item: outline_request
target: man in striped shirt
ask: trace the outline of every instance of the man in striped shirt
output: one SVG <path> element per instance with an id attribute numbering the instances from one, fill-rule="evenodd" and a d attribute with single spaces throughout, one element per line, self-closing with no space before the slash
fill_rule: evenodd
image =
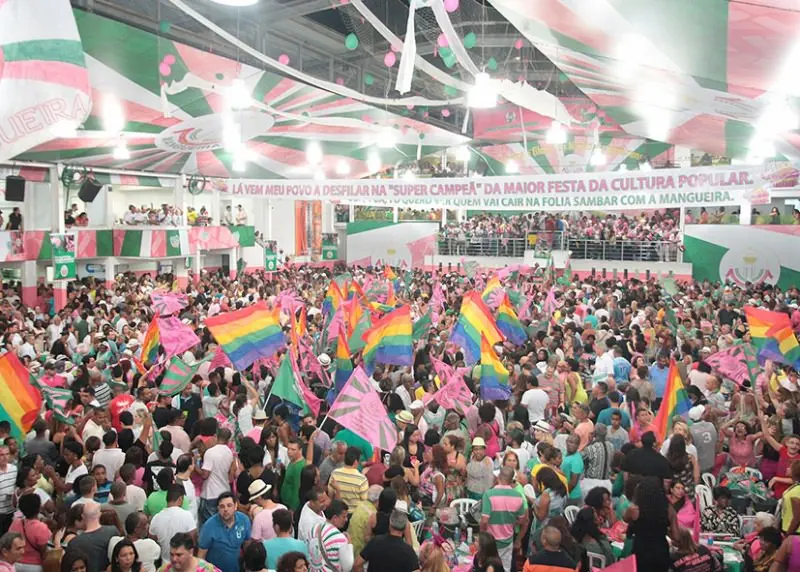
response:
<path id="1" fill-rule="evenodd" d="M 0 446 L 0 536 L 8 531 L 12 521 L 14 512 L 13 499 L 17 476 L 17 466 L 9 462 L 10 458 L 10 454 L 8 446 L 4 444 Z"/>
<path id="2" fill-rule="evenodd" d="M 515 535 L 515 529 L 518 525 L 520 530 L 524 530 L 527 523 L 527 516 L 522 495 L 513 488 L 514 470 L 509 467 L 503 467 L 498 476 L 498 484 L 493 488 L 485 492 L 482 499 L 482 515 L 480 525 L 481 531 L 487 532 L 495 538 L 499 554 L 506 572 L 511 572 L 512 556 L 515 549 L 519 546 L 521 535 Z"/>
<path id="3" fill-rule="evenodd" d="M 348 506 L 340 500 L 333 500 L 325 511 L 326 521 L 314 525 L 307 541 L 309 560 L 309 572 L 348 572 L 352 569 L 354 562 L 353 548 L 345 534 L 340 531 L 346 526 L 348 519 Z"/>
<path id="4" fill-rule="evenodd" d="M 344 466 L 333 471 L 328 484 L 330 497 L 340 499 L 350 507 L 349 512 L 359 505 L 361 501 L 366 500 L 369 486 L 367 477 L 357 470 L 361 452 L 357 447 L 348 447 L 345 453 Z"/>

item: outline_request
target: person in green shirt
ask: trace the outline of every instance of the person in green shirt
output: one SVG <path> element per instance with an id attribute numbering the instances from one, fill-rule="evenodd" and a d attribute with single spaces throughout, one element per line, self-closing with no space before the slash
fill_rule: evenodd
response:
<path id="1" fill-rule="evenodd" d="M 576 500 L 580 505 L 581 495 L 580 479 L 584 471 L 584 463 L 581 455 L 578 451 L 580 441 L 580 437 L 575 434 L 571 434 L 567 439 L 566 443 L 567 449 L 567 455 L 563 458 L 561 469 L 567 479 L 569 492 L 568 498 L 572 505 Z"/>
<path id="2" fill-rule="evenodd" d="M 301 446 L 299 440 L 295 439 L 290 439 L 287 448 L 287 453 L 289 462 L 285 470 L 284 480 L 280 490 L 280 496 L 282 503 L 295 512 L 299 507 L 299 498 L 300 476 L 302 470 L 306 464 L 306 460 L 302 455 Z M 308 441 L 313 444 L 313 438 Z"/>
<path id="3" fill-rule="evenodd" d="M 162 468 L 156 476 L 156 483 L 160 489 L 151 493 L 147 498 L 144 508 L 145 515 L 152 517 L 167 508 L 167 492 L 174 484 L 174 473 L 172 468 Z M 182 508 L 189 510 L 189 500 L 184 496 Z"/>

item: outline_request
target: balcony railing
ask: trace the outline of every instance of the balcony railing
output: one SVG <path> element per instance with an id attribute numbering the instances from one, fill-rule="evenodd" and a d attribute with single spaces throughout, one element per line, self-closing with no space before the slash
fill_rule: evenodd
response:
<path id="1" fill-rule="evenodd" d="M 537 256 L 544 257 L 548 256 L 551 250 L 570 250 L 572 259 L 585 260 L 607 260 L 665 262 L 678 262 L 680 258 L 680 249 L 678 243 L 667 241 L 638 241 L 602 240 L 571 238 L 560 232 L 543 232 L 530 232 L 526 238 L 482 237 L 459 238 L 455 237 L 440 237 L 438 244 L 438 254 L 449 256 L 485 256 L 522 258 L 527 250 L 534 250 Z"/>

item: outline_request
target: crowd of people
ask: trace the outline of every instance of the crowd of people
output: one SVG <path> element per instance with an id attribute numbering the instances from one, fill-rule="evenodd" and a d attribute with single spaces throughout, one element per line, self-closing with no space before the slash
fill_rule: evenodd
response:
<path id="1" fill-rule="evenodd" d="M 172 276 L 119 276 L 112 289 L 88 279 L 69 284 L 67 306 L 58 312 L 22 306 L 15 285 L 5 285 L 0 300 L 1 351 L 15 353 L 39 385 L 69 390 L 69 401 L 59 409 L 49 402 L 26 436 L 15 435 L 8 421 L 0 421 L 0 542 L 0 569 L 27 572 L 249 571 L 305 572 L 394 571 L 398 572 L 591 570 L 632 554 L 641 570 L 711 572 L 723 565 L 719 550 L 699 544 L 693 530 L 729 535 L 753 570 L 796 569 L 800 523 L 800 390 L 795 369 L 766 361 L 754 384 L 726 380 L 704 360 L 716 352 L 751 340 L 741 308 L 749 304 L 785 312 L 800 330 L 800 292 L 763 285 L 744 288 L 705 282 L 680 284 L 680 291 L 668 298 L 655 282 L 585 280 L 551 286 L 523 274 L 505 278 L 502 286 L 527 300 L 520 312 L 528 338 L 521 346 L 506 342 L 495 347 L 509 373 L 509 398 L 498 402 L 480 399 L 481 367 L 465 363 L 463 350 L 448 340 L 464 293 L 490 279 L 485 271 L 468 280 L 460 274 L 398 269 L 397 304 L 408 304 L 416 320 L 436 310 L 429 332 L 416 342 L 413 367 L 377 366 L 370 379 L 397 431 L 397 446 L 389 452 L 328 418 L 325 399 L 317 417 L 269 394 L 277 366 L 261 363 L 243 371 L 209 366 L 216 347 L 205 318 L 263 300 L 274 305 L 286 295 L 303 302 L 319 367 L 302 367 L 304 382 L 323 399 L 329 390 L 320 369 L 334 371 L 321 310 L 332 274 L 322 269 L 288 266 L 277 272 L 228 277 L 203 273 L 185 289 L 189 303 L 177 316 L 194 329 L 202 342 L 181 357 L 197 371 L 175 396 L 158 392 L 162 377 L 141 373 L 142 345 L 153 314 L 150 293 L 172 287 Z M 654 422 L 665 395 L 672 360 L 685 381 L 693 407 L 662 436 Z M 468 406 L 444 409 L 434 395 L 443 384 L 432 359 L 455 367 L 474 397 Z M 355 283 L 383 281 L 384 269 L 337 268 Z M 696 503 L 707 474 L 716 476 L 712 504 Z M 757 510 L 750 529 L 743 531 L 741 514 Z M 779 521 L 764 511 L 783 499 Z M 555 296 L 557 310 L 545 303 L 549 292 Z"/>
<path id="2" fill-rule="evenodd" d="M 143 205 L 141 207 L 131 204 L 120 220 L 121 224 L 135 226 L 183 226 L 187 223 L 183 211 L 179 207 L 167 204 L 163 204 L 159 207 Z"/>
<path id="3" fill-rule="evenodd" d="M 551 213 L 527 213 L 507 216 L 499 213 L 486 213 L 473 216 L 462 222 L 451 222 L 444 226 L 439 235 L 439 255 L 497 256 L 522 257 L 526 249 L 535 248 L 540 241 L 549 248 L 572 251 L 572 258 L 618 260 L 675 260 L 681 240 L 678 213 L 673 211 L 657 212 L 651 214 L 643 213 L 637 216 L 618 214 L 601 215 L 574 213 L 563 214 Z"/>

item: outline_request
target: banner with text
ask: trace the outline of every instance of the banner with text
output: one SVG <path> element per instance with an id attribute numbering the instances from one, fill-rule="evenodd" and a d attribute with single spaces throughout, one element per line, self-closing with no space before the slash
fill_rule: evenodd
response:
<path id="1" fill-rule="evenodd" d="M 787 164 L 749 167 L 716 167 L 643 171 L 477 178 L 437 178 L 413 180 L 397 179 L 334 180 L 324 181 L 290 180 L 269 181 L 261 180 L 229 180 L 220 190 L 234 195 L 293 200 L 325 200 L 346 203 L 381 206 L 455 208 L 498 210 L 529 209 L 547 211 L 619 210 L 714 206 L 737 206 L 760 191 L 778 187 L 794 169 Z"/>
<path id="2" fill-rule="evenodd" d="M 57 234 L 53 232 L 50 236 L 54 268 L 54 280 L 71 280 L 77 278 L 77 269 L 75 261 L 76 245 L 76 233 Z"/>

